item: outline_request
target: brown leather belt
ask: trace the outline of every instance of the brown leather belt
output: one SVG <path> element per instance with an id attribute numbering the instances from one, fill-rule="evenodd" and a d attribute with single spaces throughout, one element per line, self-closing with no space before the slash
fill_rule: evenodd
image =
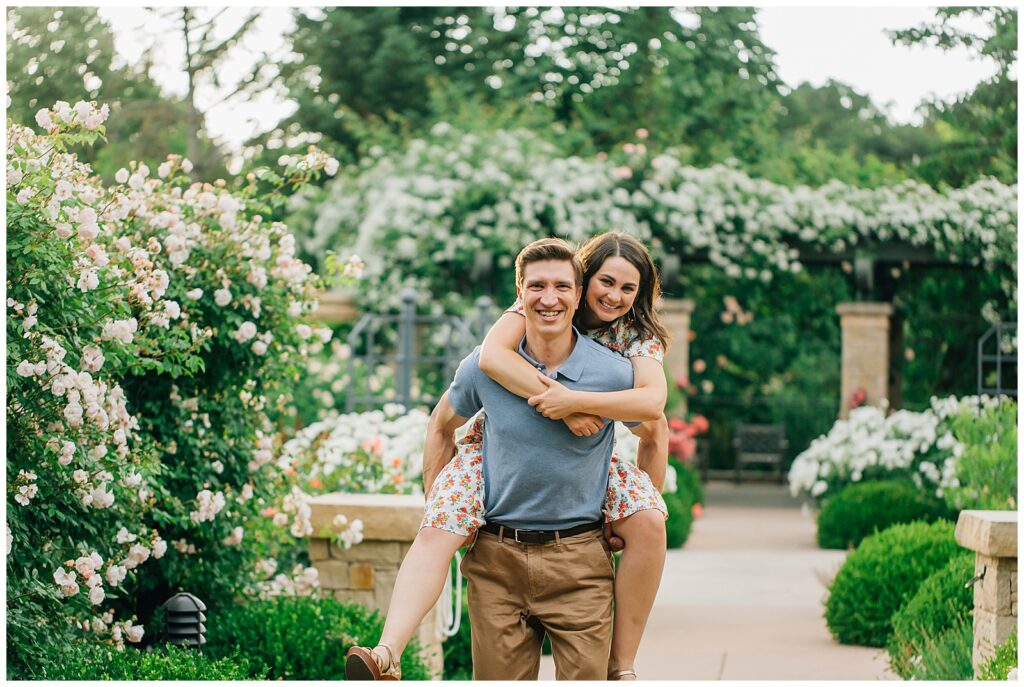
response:
<path id="1" fill-rule="evenodd" d="M 496 523 L 488 522 L 479 529 L 486 532 L 509 538 L 518 543 L 527 543 L 534 544 L 551 542 L 559 538 L 569 537 L 602 528 L 603 522 L 593 522 L 562 530 L 540 530 L 518 529 Z"/>

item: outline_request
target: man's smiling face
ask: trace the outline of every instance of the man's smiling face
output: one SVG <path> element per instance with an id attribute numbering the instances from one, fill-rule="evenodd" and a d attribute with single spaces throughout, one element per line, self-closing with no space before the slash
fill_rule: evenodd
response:
<path id="1" fill-rule="evenodd" d="M 528 327 L 545 337 L 554 337 L 570 329 L 583 289 L 576 284 L 574 267 L 571 262 L 564 260 L 544 260 L 528 263 L 524 268 L 520 296 L 524 309 Z"/>

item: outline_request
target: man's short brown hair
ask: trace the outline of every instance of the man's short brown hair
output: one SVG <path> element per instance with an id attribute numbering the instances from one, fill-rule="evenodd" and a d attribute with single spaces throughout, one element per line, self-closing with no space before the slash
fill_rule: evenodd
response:
<path id="1" fill-rule="evenodd" d="M 583 280 L 583 269 L 580 261 L 576 255 L 575 248 L 568 242 L 559 238 L 547 238 L 534 241 L 523 248 L 516 257 L 515 266 L 515 283 L 518 291 L 523 285 L 523 276 L 526 265 L 535 262 L 553 260 L 570 262 L 574 268 L 576 286 L 581 288 Z"/>

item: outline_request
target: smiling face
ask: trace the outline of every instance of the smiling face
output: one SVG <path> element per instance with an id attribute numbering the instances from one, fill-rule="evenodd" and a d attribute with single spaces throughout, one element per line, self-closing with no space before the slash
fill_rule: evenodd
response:
<path id="1" fill-rule="evenodd" d="M 566 260 L 541 260 L 526 264 L 523 269 L 522 283 L 519 294 L 526 316 L 528 337 L 532 331 L 547 339 L 555 338 L 569 331 L 582 294 L 582 288 L 576 285 L 576 274 L 572 263 Z"/>
<path id="2" fill-rule="evenodd" d="M 621 317 L 629 312 L 636 298 L 641 280 L 640 272 L 632 263 L 620 256 L 611 256 L 605 260 L 591 277 L 587 286 L 586 309 L 586 322 L 590 327 L 608 323 Z"/>

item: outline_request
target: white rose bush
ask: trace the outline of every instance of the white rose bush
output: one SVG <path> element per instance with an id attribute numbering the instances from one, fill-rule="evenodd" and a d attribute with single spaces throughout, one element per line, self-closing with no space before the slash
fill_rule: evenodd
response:
<path id="1" fill-rule="evenodd" d="M 699 169 L 682 163 L 685 153 L 671 149 L 654 155 L 642 142 L 623 144 L 613 155 L 565 156 L 552 145 L 526 130 L 498 130 L 485 134 L 461 131 L 441 122 L 426 136 L 393 153 L 374 152 L 327 184 L 321 192 L 295 198 L 294 211 L 312 219 L 312 232 L 300 240 L 311 255 L 333 246 L 346 246 L 366 257 L 366 308 L 396 311 L 402 286 L 411 286 L 424 295 L 422 304 L 435 313 L 469 306 L 473 296 L 487 292 L 501 302 L 512 299 L 511 261 L 523 244 L 552 234 L 578 241 L 611 229 L 631 233 L 646 241 L 656 256 L 702 252 L 729 277 L 768 281 L 781 273 L 801 271 L 800 252 L 841 252 L 895 242 L 966 265 L 976 266 L 998 275 L 1003 295 L 1011 304 L 1016 302 L 1016 187 L 985 178 L 963 189 L 939 191 L 913 180 L 878 189 L 857 188 L 835 180 L 818 188 L 785 186 L 752 177 L 728 164 Z M 485 281 L 475 277 L 489 252 L 497 276 Z M 449 295 L 429 300 L 428 293 Z"/>
<path id="2" fill-rule="evenodd" d="M 315 149 L 280 173 L 260 169 L 234 184 L 192 182 L 190 161 L 172 154 L 155 172 L 140 162 L 127 164 L 108 188 L 68 151 L 103 134 L 107 106 L 59 103 L 35 117 L 42 132 L 9 124 L 7 142 L 7 389 L 8 660 L 12 668 L 29 675 L 36 655 L 48 645 L 83 635 L 121 647 L 146 636 L 140 620 L 180 588 L 208 598 L 240 592 L 256 569 L 265 519 L 257 513 L 288 490 L 274 460 L 275 432 L 266 412 L 296 376 L 307 355 L 322 348 L 325 338 L 307 323 L 321 281 L 295 254 L 295 241 L 284 224 L 266 219 L 282 201 L 277 188 L 302 185 L 336 162 Z"/>
<path id="3" fill-rule="evenodd" d="M 429 414 L 421 409 L 406 410 L 401 404 L 390 403 L 379 410 L 359 413 L 333 414 L 298 431 L 295 436 L 284 443 L 279 456 L 279 467 L 284 471 L 294 471 L 300 480 L 300 485 L 307 494 L 329 493 L 338 491 L 353 493 L 422 493 L 421 476 L 424 444 Z"/>
<path id="4" fill-rule="evenodd" d="M 788 474 L 790 492 L 795 496 L 802 496 L 819 503 L 849 484 L 872 480 L 906 477 L 923 490 L 940 498 L 961 490 L 959 463 L 965 452 L 964 444 L 956 436 L 954 422 L 965 413 L 975 418 L 981 413 L 1001 405 L 998 398 L 970 396 L 962 398 L 933 398 L 929 409 L 922 412 L 899 410 L 887 415 L 885 410 L 874 406 L 862 406 L 851 410 L 848 419 L 838 420 L 828 434 L 815 439 L 808 448 L 795 458 Z"/>

